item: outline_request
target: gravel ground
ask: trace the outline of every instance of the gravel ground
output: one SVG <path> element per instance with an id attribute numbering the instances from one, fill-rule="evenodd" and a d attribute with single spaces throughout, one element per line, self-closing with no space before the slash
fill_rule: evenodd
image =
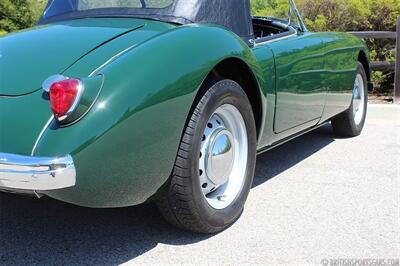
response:
<path id="1" fill-rule="evenodd" d="M 154 264 L 222 264 L 226 265 L 255 264 L 319 265 L 334 259 L 399 259 L 400 251 L 399 193 L 400 189 L 400 106 L 371 105 L 365 131 L 360 137 L 351 139 L 338 139 L 333 136 L 329 125 L 259 156 L 255 182 L 244 212 L 236 224 L 218 235 L 206 236 L 183 232 L 171 227 L 164 222 L 152 204 L 128 208 L 100 210 L 77 207 L 47 199 L 36 199 L 0 193 L 0 265 L 39 265 L 50 264 L 77 265 Z"/>

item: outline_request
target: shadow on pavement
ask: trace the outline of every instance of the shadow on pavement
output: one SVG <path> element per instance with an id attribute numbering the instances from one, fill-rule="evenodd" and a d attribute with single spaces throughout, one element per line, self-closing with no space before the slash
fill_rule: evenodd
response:
<path id="1" fill-rule="evenodd" d="M 253 188 L 258 186 L 264 183 L 283 172 L 299 163 L 335 141 L 331 125 L 328 124 L 307 134 L 282 145 L 276 148 L 259 155 L 257 159 L 256 174 L 253 183 Z"/>
<path id="2" fill-rule="evenodd" d="M 154 248 L 160 243 L 175 245 L 182 245 L 195 243 L 213 236 L 199 235 L 180 231 L 166 224 L 153 204 L 117 209 L 91 209 L 78 207 L 44 198 L 40 200 L 15 195 L 0 193 L 0 264 L 7 265 L 50 264 L 64 264 L 73 265 L 78 264 L 113 265 L 126 262 Z M 330 127 L 327 126 L 259 156 L 257 163 L 256 175 L 253 187 L 260 185 L 305 159 L 334 141 Z"/>

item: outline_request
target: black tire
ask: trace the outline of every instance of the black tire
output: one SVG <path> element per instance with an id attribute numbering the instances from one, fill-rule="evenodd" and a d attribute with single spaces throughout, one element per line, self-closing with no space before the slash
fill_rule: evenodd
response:
<path id="1" fill-rule="evenodd" d="M 167 188 L 158 202 L 158 206 L 161 212 L 168 222 L 173 225 L 182 229 L 200 233 L 215 233 L 223 230 L 235 222 L 240 216 L 242 212 L 252 184 L 255 169 L 256 157 L 256 131 L 255 122 L 251 106 L 247 96 L 239 84 L 231 80 L 221 80 L 206 84 L 202 88 L 205 93 L 198 102 L 187 123 L 180 145 L 174 169 Z M 244 119 L 247 130 L 248 142 L 248 152 L 247 165 L 244 184 L 241 190 L 233 202 L 227 207 L 221 210 L 212 208 L 208 203 L 204 196 L 200 186 L 199 171 L 199 155 L 202 137 L 209 118 L 213 114 L 216 109 L 225 104 L 230 104 L 235 106 L 240 112 Z"/>
<path id="2" fill-rule="evenodd" d="M 365 124 L 368 106 L 368 88 L 366 71 L 361 63 L 358 63 L 357 70 L 357 75 L 359 74 L 362 76 L 364 85 L 364 95 L 363 99 L 365 108 L 362 117 L 361 122 L 357 124 L 354 117 L 353 112 L 353 100 L 351 103 L 350 107 L 344 112 L 332 119 L 331 121 L 334 132 L 335 135 L 345 137 L 354 137 L 360 135 L 363 129 Z"/>

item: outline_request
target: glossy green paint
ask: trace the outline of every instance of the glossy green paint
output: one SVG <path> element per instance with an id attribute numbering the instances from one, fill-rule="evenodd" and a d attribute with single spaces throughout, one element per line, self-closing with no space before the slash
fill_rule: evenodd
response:
<path id="1" fill-rule="evenodd" d="M 357 66 L 358 58 L 361 52 L 366 56 L 368 62 L 370 61 L 369 52 L 367 48 L 361 40 L 352 35 L 344 33 L 323 33 L 326 54 L 325 59 L 325 73 L 322 80 L 327 89 L 327 93 L 324 112 L 321 120 L 325 121 L 346 109 L 350 106 L 356 72 L 355 70 Z M 368 72 L 368 76 L 372 75 Z"/>
<path id="2" fill-rule="evenodd" d="M 184 126 L 198 90 L 204 80 L 214 67 L 225 58 L 242 58 L 251 66 L 257 66 L 256 58 L 247 45 L 235 35 L 219 27 L 194 25 L 176 28 L 140 44 L 122 54 L 97 72 L 104 76 L 104 84 L 99 97 L 92 109 L 82 120 L 70 127 L 62 128 L 51 127 L 45 132 L 35 154 L 42 157 L 46 154 L 59 155 L 68 153 L 73 155 L 79 176 L 76 187 L 44 193 L 54 198 L 80 205 L 95 207 L 105 207 L 128 206 L 146 201 L 166 182 L 171 172 Z M 58 141 L 66 138 L 69 141 Z"/>
<path id="3" fill-rule="evenodd" d="M 277 133 L 300 126 L 308 122 L 313 121 L 315 126 L 322 114 L 325 101 L 325 90 L 321 82 L 324 69 L 324 46 L 323 41 L 317 34 L 311 33 L 299 33 L 288 38 L 283 42 L 278 41 L 267 44 L 272 50 L 274 54 L 276 65 L 276 77 L 277 81 L 276 88 L 276 108 L 274 126 L 274 131 Z"/>
<path id="4" fill-rule="evenodd" d="M 84 89 L 81 98 L 77 107 L 75 111 L 71 115 L 61 122 L 59 124 L 60 127 L 64 128 L 72 125 L 78 122 L 85 117 L 85 116 L 91 109 L 100 95 L 104 82 L 104 76 L 100 74 L 92 77 L 82 78 L 80 80 L 82 83 Z M 37 143 L 40 144 L 40 142 Z"/>
<path id="5" fill-rule="evenodd" d="M 120 36 L 112 41 L 104 44 L 82 58 L 78 62 L 67 69 L 62 74 L 73 77 L 83 77 L 92 76 L 96 70 L 103 65 L 108 64 L 110 60 L 129 50 L 133 49 L 145 42 L 149 41 L 153 38 L 159 35 L 174 29 L 177 26 L 175 25 L 154 21 L 135 19 L 137 24 L 142 25 L 139 29 L 125 33 L 124 35 Z M 125 20 L 123 20 L 120 23 L 125 26 Z M 113 20 L 117 21 L 120 19 L 115 19 Z"/>
<path id="6" fill-rule="evenodd" d="M 48 100 L 48 94 L 43 92 L 41 89 L 27 95 L 15 97 L 0 97 L 0 152 L 13 153 L 23 155 L 30 155 L 34 152 L 34 148 L 41 132 L 44 127 L 53 117 Z M 100 92 L 103 80 L 103 75 L 98 75 L 94 77 L 82 79 L 85 89 L 77 110 L 73 115 L 77 122 L 82 117 L 90 110 Z"/>
<path id="7" fill-rule="evenodd" d="M 267 99 L 267 108 L 265 120 L 265 126 L 258 150 L 267 150 L 286 141 L 291 138 L 327 121 L 345 110 L 350 106 L 356 71 L 358 57 L 362 51 L 369 62 L 369 53 L 367 48 L 361 40 L 349 34 L 328 32 L 320 33 L 300 33 L 281 40 L 262 43 L 257 46 L 269 47 L 274 56 L 276 64 L 276 80 L 277 84 L 273 92 L 267 90 L 265 95 Z M 278 86 L 279 81 L 286 86 Z M 281 128 L 274 126 L 280 122 Z M 298 42 L 304 39 L 308 41 Z M 305 52 L 306 48 L 311 50 Z"/>
<path id="8" fill-rule="evenodd" d="M 351 76 L 355 74 L 356 56 L 364 47 L 359 40 L 339 34 L 325 34 L 294 36 L 290 39 L 266 43 L 250 48 L 238 37 L 225 29 L 211 25 L 197 25 L 177 26 L 159 22 L 136 19 L 113 19 L 115 29 L 135 29 L 124 31 L 122 35 L 97 47 L 92 47 L 92 51 L 62 70 L 65 76 L 80 78 L 88 84 L 87 99 L 82 104 L 91 109 L 76 123 L 61 128 L 54 121 L 43 132 L 42 138 L 38 139 L 39 134 L 51 115 L 48 101 L 42 98 L 42 91 L 19 97 L 0 97 L 0 151 L 21 154 L 30 154 L 34 142 L 38 144 L 34 152 L 34 156 L 55 156 L 69 154 L 73 156 L 77 170 L 77 185 L 71 188 L 43 193 L 51 197 L 79 205 L 93 207 L 117 207 L 134 205 L 144 202 L 154 195 L 168 179 L 172 169 L 183 130 L 201 84 L 217 65 L 226 59 L 235 58 L 248 66 L 256 80 L 257 86 L 248 89 L 257 91 L 262 111 L 259 139 L 259 149 L 272 146 L 284 139 L 322 121 L 325 115 L 324 102 L 330 103 L 329 114 L 334 115 L 343 111 L 350 102 L 348 94 Z M 293 121 L 295 127 L 278 134 L 274 131 L 276 107 L 291 101 L 297 105 L 296 110 L 318 120 L 310 124 Z M 77 28 L 88 28 L 87 23 L 102 25 L 104 18 L 70 21 Z M 288 118 L 294 109 L 280 108 L 280 116 Z M 336 56 L 343 57 L 350 55 L 346 61 L 335 66 L 333 61 Z M 304 51 L 300 48 L 309 45 L 319 52 Z M 32 75 L 45 73 L 39 68 L 31 68 Z M 343 95 L 338 104 L 330 95 Z M 305 81 L 292 88 L 293 81 L 301 81 L 301 77 Z M 292 94 L 297 101 L 286 97 L 284 93 Z M 42 60 L 44 65 L 51 65 L 51 60 Z M 311 63 L 322 59 L 324 61 L 316 66 Z M 338 74 L 333 77 L 329 76 L 330 71 Z M 308 67 L 307 71 L 302 72 L 301 67 Z M 299 117 L 305 121 L 309 117 Z M 45 27 L 58 27 L 56 24 Z M 24 111 L 30 112 L 26 117 Z"/>
<path id="9" fill-rule="evenodd" d="M 37 138 L 44 126 L 52 116 L 52 114 L 47 100 L 46 100 L 42 90 L 40 90 L 25 96 L 9 98 L 10 97 L 0 97 L 0 152 L 11 153 L 25 155 L 30 155 L 35 144 Z"/>
<path id="10" fill-rule="evenodd" d="M 122 34 L 143 26 L 146 21 L 124 19 L 117 23 L 114 19 L 93 20 L 87 19 L 81 20 L 69 21 L 57 24 L 38 27 L 10 35 L 0 38 L 0 50 L 2 54 L 0 68 L 0 95 L 6 95 L 10 96 L 23 95 L 31 92 L 40 89 L 43 81 L 51 75 L 63 72 L 74 63 L 98 46 Z"/>

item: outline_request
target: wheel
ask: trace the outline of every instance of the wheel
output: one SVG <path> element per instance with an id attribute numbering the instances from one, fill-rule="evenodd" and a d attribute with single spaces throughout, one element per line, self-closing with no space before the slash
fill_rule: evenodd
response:
<path id="1" fill-rule="evenodd" d="M 220 80 L 204 86 L 206 92 L 199 100 L 189 119 L 181 141 L 175 165 L 167 188 L 158 202 L 159 209 L 168 222 L 183 229 L 200 233 L 215 233 L 223 230 L 237 220 L 242 212 L 243 208 L 251 187 L 255 169 L 256 155 L 256 127 L 251 105 L 244 91 L 236 82 L 229 80 Z"/>
<path id="2" fill-rule="evenodd" d="M 365 123 L 367 113 L 368 101 L 368 93 L 367 78 L 365 70 L 362 64 L 358 63 L 356 79 L 354 84 L 352 100 L 350 108 L 343 113 L 336 117 L 331 121 L 333 128 L 335 134 L 340 136 L 351 137 L 357 136 L 361 134 L 363 128 Z"/>

